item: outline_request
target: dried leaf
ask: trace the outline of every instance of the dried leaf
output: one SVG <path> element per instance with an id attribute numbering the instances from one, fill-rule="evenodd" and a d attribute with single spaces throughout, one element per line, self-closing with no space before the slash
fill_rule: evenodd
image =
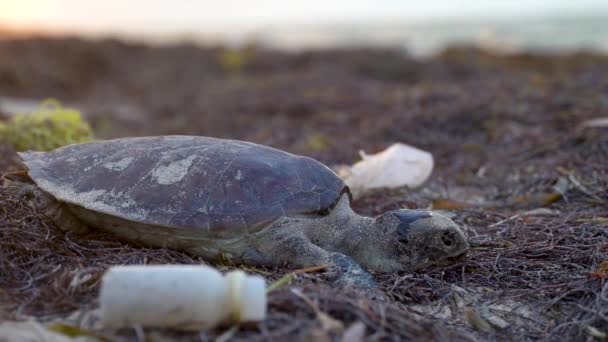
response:
<path id="1" fill-rule="evenodd" d="M 454 210 L 459 210 L 471 207 L 471 205 L 467 203 L 453 200 L 449 199 L 436 199 L 432 201 L 432 207 L 433 209 Z"/>
<path id="2" fill-rule="evenodd" d="M 284 285 L 290 283 L 294 279 L 297 274 L 301 274 L 306 273 L 319 271 L 328 268 L 328 265 L 318 265 L 314 266 L 300 269 L 290 272 L 268 286 L 266 292 L 269 293 Z"/>
<path id="3" fill-rule="evenodd" d="M 106 340 L 97 333 L 97 332 L 81 328 L 73 325 L 57 323 L 52 325 L 48 326 L 48 330 L 53 332 L 62 334 L 71 338 L 84 337 L 92 337 L 101 340 Z"/>
<path id="4" fill-rule="evenodd" d="M 312 151 L 316 151 L 317 152 L 326 150 L 330 145 L 329 139 L 325 136 L 321 134 L 313 134 L 307 138 L 306 145 L 306 147 Z"/>
<path id="5" fill-rule="evenodd" d="M 78 335 L 73 337 L 62 332 L 57 332 L 47 328 L 41 324 L 33 321 L 26 322 L 5 322 L 0 325 L 0 341 L 37 341 L 60 342 L 81 342 L 98 341 L 99 339 L 93 336 L 87 335 Z"/>
<path id="6" fill-rule="evenodd" d="M 596 217 L 594 218 L 583 218 L 575 220 L 576 222 L 589 223 L 608 223 L 608 217 Z"/>
<path id="7" fill-rule="evenodd" d="M 598 118 L 587 120 L 582 123 L 579 125 L 579 129 L 584 128 L 591 128 L 608 127 L 608 117 L 601 117 L 603 118 Z"/>
<path id="8" fill-rule="evenodd" d="M 606 261 L 604 261 L 598 265 L 598 267 L 595 272 L 591 272 L 591 275 L 598 278 L 602 278 L 603 279 L 608 278 L 608 260 Z"/>
<path id="9" fill-rule="evenodd" d="M 513 204 L 519 207 L 523 206 L 527 207 L 532 206 L 542 206 L 550 204 L 555 202 L 562 198 L 562 194 L 558 192 L 541 192 L 539 193 L 529 193 L 517 196 L 512 200 Z"/>
<path id="10" fill-rule="evenodd" d="M 291 289 L 291 292 L 300 298 L 309 305 L 309 306 L 316 314 L 317 318 L 321 324 L 321 326 L 324 331 L 338 333 L 343 331 L 344 327 L 341 321 L 335 319 L 326 313 L 320 310 L 317 304 L 309 298 L 299 289 Z"/>
<path id="11" fill-rule="evenodd" d="M 75 271 L 77 272 L 73 277 L 69 285 L 69 288 L 73 290 L 86 283 L 93 279 L 93 275 L 89 273 L 83 273 L 87 271 L 80 272 L 82 271 Z"/>
<path id="12" fill-rule="evenodd" d="M 490 332 L 494 330 L 490 324 L 483 318 L 481 316 L 475 309 L 471 308 L 467 308 L 465 311 L 465 316 L 467 321 L 475 330 L 483 332 Z"/>
<path id="13" fill-rule="evenodd" d="M 510 326 L 510 323 L 503 319 L 497 315 L 492 313 L 488 311 L 488 312 L 482 315 L 485 320 L 492 326 L 498 329 L 505 329 Z"/>
<path id="14" fill-rule="evenodd" d="M 269 293 L 286 284 L 290 283 L 293 279 L 295 275 L 293 272 L 289 272 L 291 273 L 286 274 L 279 279 L 268 286 L 265 293 Z"/>
<path id="15" fill-rule="evenodd" d="M 319 310 L 317 313 L 317 317 L 321 324 L 321 326 L 324 331 L 333 332 L 339 332 L 343 331 L 344 327 L 344 326 L 341 321 L 335 319 L 326 313 Z"/>
<path id="16" fill-rule="evenodd" d="M 590 335 L 594 337 L 602 340 L 607 338 L 608 336 L 608 334 L 592 326 L 587 326 L 586 329 L 589 334 Z"/>
<path id="17" fill-rule="evenodd" d="M 562 196 L 562 194 L 560 193 L 554 192 L 556 193 L 550 193 L 545 196 L 543 202 L 545 205 L 553 203 L 559 200 Z"/>
<path id="18" fill-rule="evenodd" d="M 546 208 L 539 208 L 519 213 L 510 217 L 497 222 L 487 227 L 494 227 L 513 220 L 533 216 L 556 216 L 562 213 L 558 210 L 553 210 Z"/>

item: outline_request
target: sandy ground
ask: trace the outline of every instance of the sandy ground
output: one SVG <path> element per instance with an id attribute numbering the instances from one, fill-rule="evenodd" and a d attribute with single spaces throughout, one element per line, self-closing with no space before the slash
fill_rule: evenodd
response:
<path id="1" fill-rule="evenodd" d="M 0 40 L 0 96 L 30 99 L 55 98 L 82 109 L 99 137 L 168 134 L 195 134 L 248 140 L 316 158 L 330 165 L 356 162 L 358 149 L 373 153 L 398 140 L 432 152 L 437 164 L 430 181 L 420 190 L 375 191 L 353 203 L 358 212 L 371 215 L 398 208 L 433 208 L 447 211 L 467 231 L 473 249 L 465 261 L 412 274 L 375 274 L 389 301 L 375 301 L 356 291 L 333 288 L 322 272 L 305 274 L 270 295 L 270 313 L 267 321 L 234 329 L 223 327 L 198 334 L 179 334 L 163 331 L 95 331 L 111 340 L 157 339 L 206 340 L 220 336 L 246 340 L 339 340 L 344 336 L 364 336 L 365 340 L 589 340 L 605 338 L 608 328 L 608 259 L 608 127 L 581 127 L 586 120 L 608 116 L 608 56 L 581 53 L 559 56 L 531 54 L 500 56 L 470 48 L 452 48 L 433 58 L 417 61 L 396 50 L 347 49 L 285 53 L 256 48 L 240 51 L 179 45 L 155 48 L 115 41 L 88 42 L 72 39 Z M 62 232 L 19 199 L 0 188 L 0 319 L 22 320 L 33 317 L 47 323 L 56 320 L 88 328 L 95 327 L 90 312 L 95 309 L 100 276 L 109 265 L 152 263 L 202 263 L 199 259 L 178 252 L 128 245 L 100 232 L 80 237 Z M 1 171 L 19 169 L 12 150 L 2 145 Z M 259 270 L 273 280 L 289 272 L 288 268 Z M 224 264 L 223 269 L 238 267 Z"/>

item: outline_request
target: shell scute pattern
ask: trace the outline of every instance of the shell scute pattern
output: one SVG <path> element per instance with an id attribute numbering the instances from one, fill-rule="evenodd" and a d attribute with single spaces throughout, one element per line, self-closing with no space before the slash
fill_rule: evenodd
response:
<path id="1" fill-rule="evenodd" d="M 244 142 L 203 137 L 179 136 L 127 138 L 68 146 L 48 153 L 27 152 L 21 155 L 32 179 L 43 189 L 63 201 L 92 210 L 139 222 L 161 227 L 203 229 L 211 233 L 234 234 L 247 231 L 252 232 L 285 215 L 313 214 L 327 211 L 337 202 L 346 185 L 327 167 L 313 159 L 294 155 L 268 147 Z"/>

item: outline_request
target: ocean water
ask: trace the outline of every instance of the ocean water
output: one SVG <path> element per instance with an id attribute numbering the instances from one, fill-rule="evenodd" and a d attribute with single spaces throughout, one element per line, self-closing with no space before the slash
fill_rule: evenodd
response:
<path id="1" fill-rule="evenodd" d="M 581 50 L 608 51 L 608 0 L 505 0 L 501 1 L 469 0 L 460 2 L 452 0 L 295 0 L 288 2 L 281 0 L 181 0 L 177 2 L 168 0 L 105 0 L 101 1 L 57 0 L 0 0 L 0 33 L 4 27 L 50 33 L 67 33 L 88 36 L 115 36 L 164 42 L 188 39 L 204 43 L 245 44 L 251 41 L 289 49 L 351 45 L 401 46 L 416 55 L 431 54 L 447 46 L 459 44 L 475 45 L 509 52 L 524 50 L 547 50 L 554 52 Z"/>
<path id="2" fill-rule="evenodd" d="M 405 48 L 415 55 L 425 55 L 434 53 L 448 46 L 459 45 L 472 45 L 505 52 L 530 51 L 537 51 L 557 53 L 576 51 L 593 51 L 608 52 L 608 15 L 587 16 L 516 18 L 488 20 L 476 19 L 413 21 L 365 22 L 353 24 L 279 27 L 259 31 L 245 35 L 225 36 L 228 40 L 237 43 L 253 39 L 274 46 L 291 49 L 306 47 L 320 47 L 354 45 L 396 46 Z"/>

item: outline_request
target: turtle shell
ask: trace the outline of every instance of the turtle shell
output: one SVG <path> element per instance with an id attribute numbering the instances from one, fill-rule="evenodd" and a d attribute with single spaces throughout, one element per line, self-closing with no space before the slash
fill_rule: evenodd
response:
<path id="1" fill-rule="evenodd" d="M 28 168 L 29 175 L 38 186 L 61 201 L 90 210 L 149 225 L 174 228 L 204 229 L 212 233 L 225 233 L 229 234 L 259 230 L 278 218 L 289 215 L 323 215 L 330 211 L 342 194 L 349 191 L 340 178 L 326 166 L 315 160 L 253 143 L 196 136 L 163 136 L 154 137 L 126 138 L 72 145 L 49 152 L 28 152 L 19 154 Z"/>

